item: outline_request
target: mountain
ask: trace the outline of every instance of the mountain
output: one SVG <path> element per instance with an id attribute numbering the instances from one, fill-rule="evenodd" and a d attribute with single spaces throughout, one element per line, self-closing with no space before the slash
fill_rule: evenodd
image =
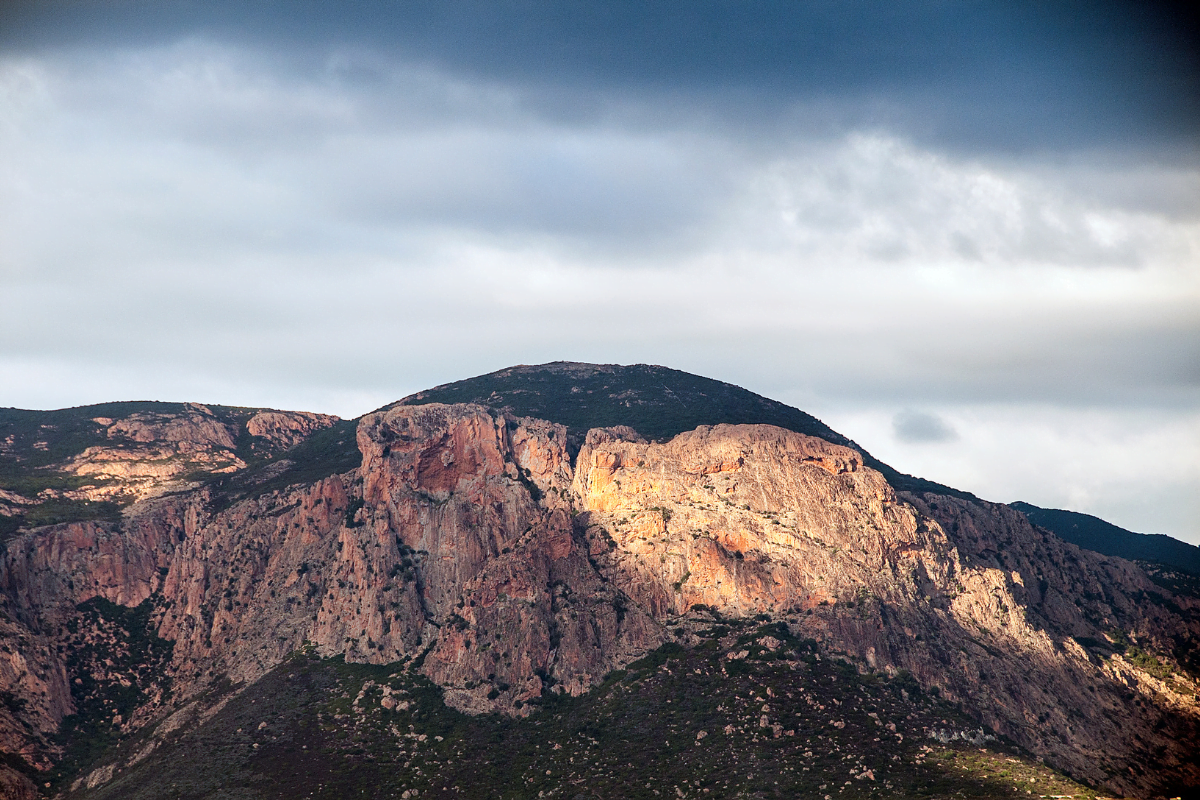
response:
<path id="1" fill-rule="evenodd" d="M 1133 560 L 1151 562 L 1187 572 L 1200 578 L 1200 548 L 1161 534 L 1142 534 L 1129 531 L 1091 515 L 1063 510 L 1042 508 L 1023 502 L 1015 502 L 1010 505 L 1023 513 L 1032 523 L 1050 531 L 1060 538 L 1084 548 L 1108 555 Z"/>
<path id="2" fill-rule="evenodd" d="M 0 783 L 13 797 L 603 797 L 866 796 L 1175 795 L 1200 787 L 1200 601 L 1155 582 L 1136 564 L 1066 543 L 1013 508 L 899 477 L 810 416 L 725 384 L 657 367 L 557 364 L 511 369 L 415 395 L 352 422 L 292 412 L 185 405 L 9 413 L 1 458 L 11 530 L 0 557 Z M 39 508 L 71 503 L 69 519 L 43 525 Z"/>
<path id="3" fill-rule="evenodd" d="M 935 492 L 970 499 L 974 495 L 900 472 L 874 458 L 860 446 L 807 413 L 731 384 L 656 365 L 599 365 L 571 362 L 555 362 L 536 366 L 519 365 L 477 377 L 435 387 L 400 400 L 396 405 L 473 403 L 507 411 L 512 414 L 549 420 L 566 426 L 572 448 L 576 451 L 588 430 L 620 425 L 629 427 L 650 440 L 665 440 L 701 425 L 730 424 L 768 424 L 854 448 L 862 454 L 865 464 L 880 472 L 898 489 Z"/>

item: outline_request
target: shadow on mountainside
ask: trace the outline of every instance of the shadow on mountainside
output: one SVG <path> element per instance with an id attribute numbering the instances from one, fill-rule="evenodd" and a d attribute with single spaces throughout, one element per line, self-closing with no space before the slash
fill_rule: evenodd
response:
<path id="1" fill-rule="evenodd" d="M 364 797 L 567 798 L 758 797 L 929 797 L 1006 798 L 1048 794 L 1094 797 L 1096 793 L 1038 764 L 1009 743 L 987 734 L 952 705 L 924 693 L 911 678 L 859 672 L 850 664 L 791 637 L 777 625 L 709 618 L 699 613 L 680 637 L 689 644 L 671 643 L 607 677 L 601 685 L 577 699 L 545 692 L 541 708 L 525 719 L 466 716 L 443 705 L 440 690 L 402 664 L 354 665 L 297 655 L 246 690 L 205 725 L 180 736 L 108 784 L 67 797 L 141 800 L 160 797 L 331 798 Z"/>

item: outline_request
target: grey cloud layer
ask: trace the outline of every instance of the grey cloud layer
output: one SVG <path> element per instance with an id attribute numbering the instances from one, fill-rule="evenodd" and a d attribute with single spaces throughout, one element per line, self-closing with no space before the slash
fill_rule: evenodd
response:
<path id="1" fill-rule="evenodd" d="M 188 7 L 114 4 L 91 25 L 49 24 L 32 11 L 2 30 L 26 32 L 0 56 L 0 405 L 44 407 L 135 397 L 298 407 L 352 416 L 421 388 L 508 365 L 562 359 L 660 363 L 736 382 L 819 413 L 898 466 L 999 499 L 1111 504 L 1118 515 L 1148 513 L 1140 497 L 1160 497 L 1162 530 L 1187 532 L 1200 463 L 1165 449 L 1200 421 L 1200 163 L 1192 126 L 1194 70 L 1153 18 L 1113 30 L 1089 23 L 1072 39 L 1066 18 L 1028 6 L 930 4 L 899 20 L 881 5 L 751 6 L 747 17 L 717 3 L 680 22 L 609 4 L 588 4 L 566 18 L 518 18 L 482 5 L 458 28 L 447 11 L 409 6 L 408 29 L 385 17 L 268 24 L 245 33 L 248 10 L 222 5 L 199 20 Z M 1042 497 L 1051 470 L 1020 470 L 1025 451 L 1004 451 L 1027 407 L 1032 421 L 1098 413 L 1110 431 L 1139 425 L 1146 434 L 1101 447 L 1084 426 L 1030 437 L 1030 452 L 1050 464 L 1066 448 L 1085 466 Z M 1174 463 L 1170 490 L 1119 467 L 1135 459 Z M 1132 6 L 1105 6 L 1128 23 Z"/>
<path id="2" fill-rule="evenodd" d="M 701 1 L 681 6 L 620 0 L 542 5 L 501 1 L 316 4 L 285 10 L 269 5 L 216 0 L 200 5 L 170 0 L 151 2 L 114 2 L 73 6 L 47 2 L 17 2 L 4 5 L 0 39 L 12 51 L 93 45 L 147 47 L 197 34 L 277 53 L 292 71 L 323 72 L 330 52 L 346 46 L 376 54 L 402 53 L 408 60 L 474 81 L 485 79 L 524 87 L 546 113 L 594 119 L 596 97 L 611 93 L 653 97 L 656 104 L 673 95 L 713 113 L 743 103 L 743 125 L 788 124 L 791 100 L 835 99 L 846 124 L 904 126 L 909 137 L 935 136 L 943 142 L 1035 149 L 1142 138 L 1159 141 L 1193 137 L 1200 122 L 1200 71 L 1192 16 L 1167 3 L 1100 2 L 1084 5 L 1013 2 L 913 3 Z M 364 84 L 386 82 L 386 70 L 362 60 L 346 64 L 342 74 Z"/>
<path id="3" fill-rule="evenodd" d="M 614 319 L 644 338 L 816 343 L 795 359 L 848 392 L 1126 402 L 1141 396 L 1174 403 L 1195 394 L 1197 208 L 1186 190 L 1168 210 L 1161 195 L 1139 205 L 1137 192 L 1096 193 L 1093 186 L 1138 185 L 1148 173 L 1183 186 L 1200 174 L 1194 164 L 1178 166 L 1112 156 L 1088 168 L 947 155 L 877 130 L 769 143 L 732 138 L 713 130 L 616 118 L 604 125 L 549 122 L 522 106 L 520 92 L 497 84 L 470 84 L 425 68 L 394 68 L 384 89 L 283 73 L 268 55 L 192 40 L 147 50 L 10 61 L 3 68 L 8 166 L 4 268 L 10 308 L 2 329 L 10 346 L 29 354 L 80 341 L 95 354 L 120 351 L 121 343 L 164 324 L 203 340 L 214 322 L 267 336 L 272 330 L 321 341 L 368 338 L 373 330 L 423 330 L 445 343 L 478 326 L 511 328 L 493 357 L 497 366 L 544 337 L 512 319 L 515 312 L 547 320 Z M 49 304 L 71 309 L 76 324 L 102 319 L 86 336 L 41 312 Z M 127 325 L 114 325 L 105 313 L 124 307 Z"/>
<path id="4" fill-rule="evenodd" d="M 893 427 L 896 438 L 903 442 L 911 443 L 952 441 L 959 438 L 954 428 L 939 416 L 934 414 L 906 409 L 895 415 L 893 419 Z"/>
<path id="5" fill-rule="evenodd" d="M 425 69 L 395 67 L 386 85 L 366 91 L 330 75 L 300 79 L 255 54 L 195 40 L 104 60 L 93 54 L 58 60 L 10 60 L 4 75 L 12 145 L 46 170 L 36 176 L 61 191 L 40 193 L 17 173 L 15 213 L 43 220 L 51 215 L 37 205 L 117 197 L 133 204 L 156 193 L 151 210 L 111 206 L 114 216 L 133 211 L 167 228 L 183 207 L 192 211 L 189 225 L 147 244 L 193 251 L 192 240 L 272 238 L 271 247 L 319 248 L 309 224 L 285 229 L 291 219 L 321 216 L 323 234 L 332 236 L 341 222 L 359 242 L 363 232 L 434 226 L 499 234 L 516 232 L 644 245 L 685 233 L 688 240 L 739 213 L 751 213 L 765 242 L 783 239 L 807 255 L 834 231 L 855 242 L 863 257 L 887 262 L 912 258 L 1137 266 L 1149 249 L 1180 246 L 1173 224 L 1194 220 L 1200 208 L 1200 174 L 1194 161 L 1162 165 L 1135 155 L 1073 170 L 990 158 L 950 158 L 879 131 L 795 135 L 785 140 L 732 137 L 729 132 L 616 112 L 608 121 L 568 124 L 543 118 L 522 105 L 521 92 L 498 85 L 474 85 Z"/>

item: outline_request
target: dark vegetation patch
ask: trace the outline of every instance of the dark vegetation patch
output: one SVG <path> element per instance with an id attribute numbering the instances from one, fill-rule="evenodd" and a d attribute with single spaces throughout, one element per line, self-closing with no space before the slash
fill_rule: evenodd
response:
<path id="1" fill-rule="evenodd" d="M 102 521 L 115 522 L 121 520 L 121 506 L 115 502 L 64 499 L 60 498 L 47 501 L 29 508 L 21 517 L 23 527 L 32 527 L 82 521 Z"/>
<path id="2" fill-rule="evenodd" d="M 344 515 L 344 525 L 349 528 L 361 527 L 363 523 L 355 519 L 357 512 L 365 506 L 365 501 L 360 497 L 352 499 L 348 505 Z"/>
<path id="3" fill-rule="evenodd" d="M 208 723 L 180 737 L 101 788 L 71 796 L 126 799 L 227 797 L 248 798 L 571 798 L 894 797 L 1010 798 L 1053 795 L 1093 798 L 1095 793 L 1040 765 L 1003 740 L 987 739 L 976 723 L 935 696 L 923 693 L 911 676 L 866 673 L 778 629 L 725 620 L 685 647 L 674 642 L 607 676 L 601 685 L 578 699 L 545 692 L 527 718 L 464 715 L 444 706 L 440 689 L 415 672 L 415 664 L 361 665 L 297 654 L 241 694 Z"/>
<path id="4" fill-rule="evenodd" d="M 0 751 L 0 767 L 6 767 L 28 778 L 36 784 L 37 781 L 42 779 L 42 775 L 37 769 L 33 767 L 18 754 Z"/>
<path id="5" fill-rule="evenodd" d="M 92 768 L 122 738 L 121 727 L 141 705 L 147 702 L 161 702 L 170 695 L 170 681 L 166 674 L 174 644 L 155 635 L 151 619 L 159 600 L 153 597 L 134 607 L 124 607 L 101 598 L 94 598 L 76 607 L 78 614 L 65 622 L 65 660 L 75 713 L 63 719 L 57 738 L 64 754 L 54 769 L 41 781 L 50 781 L 53 792 L 61 790 L 69 779 Z"/>
<path id="6" fill-rule="evenodd" d="M 249 467 L 230 476 L 222 476 L 210 481 L 214 494 L 213 504 L 218 508 L 224 508 L 240 500 L 255 497 L 298 484 L 312 484 L 330 476 L 351 471 L 361 465 L 362 455 L 358 448 L 356 434 L 358 420 L 340 420 L 330 427 L 314 433 L 304 441 L 274 458 L 245 459 Z"/>
<path id="7" fill-rule="evenodd" d="M 566 426 L 574 452 L 580 447 L 588 429 L 626 425 L 650 440 L 664 441 L 702 425 L 731 424 L 769 424 L 854 448 L 863 454 L 865 464 L 881 472 L 895 488 L 908 491 L 941 493 L 973 500 L 973 495 L 895 471 L 808 413 L 727 383 L 656 365 L 595 365 L 558 362 L 547 365 L 515 367 L 437 387 L 409 396 L 395 405 L 417 405 L 431 403 L 475 403 L 515 414 L 549 420 Z"/>
<path id="8" fill-rule="evenodd" d="M 1130 646 L 1126 651 L 1124 655 L 1129 662 L 1164 682 L 1171 682 L 1174 672 L 1169 664 L 1161 661 L 1152 654 L 1139 648 Z"/>
<path id="9" fill-rule="evenodd" d="M 1200 576 L 1189 572 L 1167 566 L 1157 562 L 1138 560 L 1135 563 L 1144 570 L 1151 580 L 1173 594 L 1200 598 Z"/>
<path id="10" fill-rule="evenodd" d="M 17 534 L 22 526 L 24 519 L 24 515 L 8 516 L 0 515 L 0 545 Z"/>

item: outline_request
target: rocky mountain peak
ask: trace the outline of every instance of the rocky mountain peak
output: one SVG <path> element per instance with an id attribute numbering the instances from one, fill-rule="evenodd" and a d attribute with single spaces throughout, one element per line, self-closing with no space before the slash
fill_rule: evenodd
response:
<path id="1" fill-rule="evenodd" d="M 759 661 L 795 672 L 836 657 L 851 674 L 884 686 L 902 703 L 922 692 L 953 702 L 990 733 L 963 735 L 925 721 L 895 734 L 980 744 L 1001 736 L 1086 782 L 1127 794 L 1200 784 L 1193 755 L 1200 727 L 1194 659 L 1200 639 L 1200 600 L 1166 591 L 1132 563 L 1081 549 L 1035 527 L 1019 511 L 959 494 L 906 491 L 842 436 L 827 438 L 755 419 L 768 412 L 810 427 L 807 415 L 786 413 L 731 386 L 722 395 L 751 419 L 734 423 L 711 419 L 665 437 L 652 435 L 686 423 L 665 415 L 669 396 L 705 395 L 724 385 L 665 369 L 562 364 L 516 368 L 415 396 L 349 423 L 315 415 L 197 407 L 91 412 L 69 458 L 49 462 L 79 480 L 82 464 L 130 464 L 123 487 L 143 479 L 138 454 L 210 467 L 194 486 L 131 500 L 119 516 L 24 529 L 5 544 L 0 563 L 0 692 L 0 746 L 80 796 L 107 797 L 172 770 L 174 747 L 285 674 L 291 663 L 376 665 L 383 673 L 320 725 L 365 724 L 361 705 L 373 697 L 383 736 L 406 740 L 418 686 L 435 687 L 440 708 L 538 721 L 555 703 L 588 697 L 654 653 L 696 653 L 696 675 L 744 675 Z M 804 702 L 763 689 L 755 707 L 765 739 L 824 735 L 785 727 L 790 702 Z M 888 724 L 911 725 L 930 711 L 915 705 Z M 699 402 L 683 419 L 708 418 L 714 407 Z M 609 392 L 571 411 L 568 397 Z M 3 502 L 19 506 L 27 496 L 6 486 Z M 259 439 L 276 448 L 268 458 L 253 448 Z M 733 722 L 704 734 L 734 736 Z M 579 431 L 589 417 L 614 423 Z M 219 457 L 244 465 L 222 474 Z M 486 392 L 483 403 L 454 399 Z M 546 416 L 517 413 L 537 406 Z"/>

